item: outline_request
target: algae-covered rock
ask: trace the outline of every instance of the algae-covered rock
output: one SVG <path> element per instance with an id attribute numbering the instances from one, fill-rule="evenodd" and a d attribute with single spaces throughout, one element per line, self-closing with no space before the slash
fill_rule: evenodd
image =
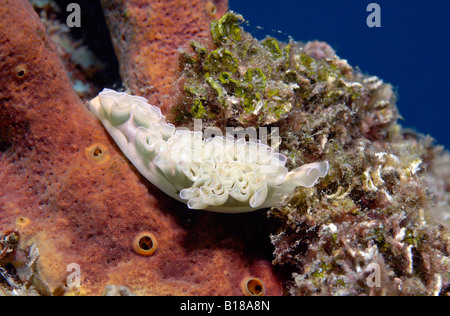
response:
<path id="1" fill-rule="evenodd" d="M 181 59 L 181 77 L 185 90 L 176 106 L 174 119 L 178 124 L 189 125 L 193 118 L 202 118 L 208 125 L 253 127 L 278 126 L 281 139 L 279 145 L 280 152 L 288 157 L 288 165 L 292 168 L 314 161 L 330 161 L 330 173 L 316 188 L 300 188 L 268 212 L 269 219 L 280 224 L 270 237 L 275 248 L 273 264 L 291 271 L 292 279 L 287 284 L 287 291 L 293 295 L 427 295 L 448 294 L 450 278 L 449 272 L 450 237 L 448 228 L 449 206 L 449 159 L 431 139 L 404 129 L 397 122 L 400 117 L 396 104 L 396 95 L 392 86 L 375 76 L 369 76 L 351 67 L 347 61 L 338 57 L 328 44 L 316 41 L 305 44 L 291 40 L 284 44 L 271 36 L 259 41 L 241 27 L 244 20 L 241 15 L 231 12 L 212 24 L 211 31 L 215 46 L 211 48 L 198 42 L 192 42 L 192 51 L 185 51 Z"/>

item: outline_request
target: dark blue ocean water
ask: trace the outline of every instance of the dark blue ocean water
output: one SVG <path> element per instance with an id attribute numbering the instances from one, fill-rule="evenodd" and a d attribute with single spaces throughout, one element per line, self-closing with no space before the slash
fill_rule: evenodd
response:
<path id="1" fill-rule="evenodd" d="M 363 72 L 378 76 L 395 87 L 399 97 L 397 105 L 404 120 L 400 122 L 404 127 L 410 127 L 421 133 L 431 135 L 440 144 L 445 145 L 446 149 L 450 148 L 450 0 L 382 0 L 376 1 L 352 0 L 229 0 L 230 9 L 242 14 L 250 24 L 245 30 L 257 33 L 257 37 L 262 38 L 266 35 L 275 36 L 282 40 L 291 36 L 298 41 L 318 40 L 325 41 L 331 44 L 341 58 L 347 59 L 352 66 L 358 66 Z M 378 3 L 381 9 L 381 28 L 368 28 L 366 21 L 369 14 L 366 10 L 369 3 Z"/>

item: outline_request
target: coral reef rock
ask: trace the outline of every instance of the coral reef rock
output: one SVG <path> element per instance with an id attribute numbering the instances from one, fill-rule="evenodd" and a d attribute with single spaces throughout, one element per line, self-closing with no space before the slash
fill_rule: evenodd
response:
<path id="1" fill-rule="evenodd" d="M 450 156 L 430 139 L 402 128 L 396 121 L 400 118 L 396 105 L 396 96 L 392 86 L 375 76 L 366 75 L 351 67 L 347 61 L 338 57 L 328 44 L 316 41 L 304 44 L 290 40 L 287 44 L 268 36 L 262 40 L 255 39 L 241 27 L 244 20 L 241 15 L 229 12 L 211 26 L 211 36 L 216 46 L 210 48 L 201 42 L 192 42 L 190 50 L 182 51 L 180 85 L 186 93 L 180 93 L 173 111 L 173 121 L 190 127 L 194 118 L 203 119 L 206 125 L 222 128 L 223 133 L 228 125 L 252 128 L 277 126 L 281 140 L 274 144 L 288 159 L 287 165 L 292 168 L 315 161 L 329 161 L 330 173 L 318 186 L 311 188 L 299 188 L 268 212 L 270 220 L 279 223 L 279 228 L 270 237 L 275 248 L 273 264 L 281 266 L 292 273 L 292 279 L 286 286 L 289 293 L 295 295 L 427 295 L 448 294 L 450 261 L 449 208 Z"/>
<path id="2" fill-rule="evenodd" d="M 120 68 L 120 76 L 127 92 L 144 97 L 177 126 L 193 128 L 193 119 L 202 119 L 204 128 L 215 127 L 225 133 L 226 127 L 271 128 L 267 136 L 271 146 L 287 158 L 286 167 L 292 169 L 318 161 L 329 161 L 329 174 L 312 188 L 299 187 L 292 194 L 284 195 L 275 207 L 246 214 L 218 214 L 189 209 L 183 204 L 167 196 L 137 172 L 78 96 L 86 97 L 99 87 L 86 81 L 90 88 L 82 93 L 77 90 L 70 72 L 76 62 L 73 42 L 62 52 L 52 40 L 61 41 L 59 30 L 49 29 L 53 1 L 32 1 L 45 24 L 27 0 L 3 0 L 0 6 L 0 295 L 393 295 L 448 295 L 450 291 L 450 155 L 429 138 L 404 129 L 397 123 L 399 116 L 394 88 L 377 77 L 366 75 L 353 68 L 324 42 L 281 42 L 274 38 L 254 39 L 242 26 L 244 17 L 228 10 L 227 0 L 160 1 L 156 0 L 101 0 Z M 78 78 L 87 78 L 84 68 Z"/>

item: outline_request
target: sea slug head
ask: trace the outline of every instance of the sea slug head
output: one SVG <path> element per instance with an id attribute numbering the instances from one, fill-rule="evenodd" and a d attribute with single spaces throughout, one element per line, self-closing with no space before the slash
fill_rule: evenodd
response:
<path id="1" fill-rule="evenodd" d="M 90 109 L 102 123 L 120 148 L 137 170 L 153 184 L 172 197 L 187 204 L 188 208 L 230 213 L 248 212 L 277 205 L 284 194 L 291 194 L 297 186 L 311 187 L 328 174 L 329 162 L 318 162 L 305 165 L 289 172 L 285 166 L 287 160 L 285 156 L 276 152 L 270 147 L 256 140 L 236 139 L 216 136 L 212 138 L 202 139 L 202 133 L 181 129 L 176 129 L 174 125 L 167 123 L 159 108 L 151 105 L 143 98 L 107 89 L 90 102 Z"/>

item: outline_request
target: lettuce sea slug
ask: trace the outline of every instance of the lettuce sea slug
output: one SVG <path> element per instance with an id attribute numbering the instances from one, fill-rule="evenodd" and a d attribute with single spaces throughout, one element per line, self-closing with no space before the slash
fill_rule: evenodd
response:
<path id="1" fill-rule="evenodd" d="M 270 147 L 258 141 L 215 136 L 204 140 L 201 132 L 177 128 L 166 121 L 159 108 L 148 104 L 146 99 L 121 92 L 106 89 L 90 102 L 90 109 L 102 123 L 122 151 L 144 177 L 171 197 L 187 204 L 190 209 L 196 209 L 228 213 L 248 212 L 277 205 L 283 195 L 292 193 L 297 186 L 311 187 L 328 174 L 329 162 L 318 162 L 304 165 L 289 172 L 285 166 L 287 160 L 285 156 L 276 152 Z"/>

